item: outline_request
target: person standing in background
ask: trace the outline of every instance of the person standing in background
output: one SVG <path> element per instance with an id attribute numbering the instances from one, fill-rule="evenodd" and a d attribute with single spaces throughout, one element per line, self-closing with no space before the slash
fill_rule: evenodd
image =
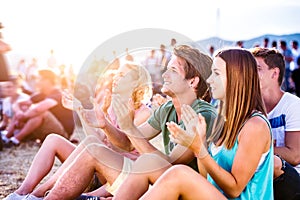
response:
<path id="1" fill-rule="evenodd" d="M 292 79 L 294 83 L 295 87 L 295 92 L 298 97 L 300 97 L 300 55 L 296 60 L 296 68 L 293 70 L 292 75 Z"/>
<path id="2" fill-rule="evenodd" d="M 11 47 L 3 41 L 2 40 L 2 35 L 0 31 L 0 81 L 7 81 L 9 80 L 8 73 L 8 69 L 6 61 L 4 55 L 7 51 L 11 50 Z M 4 120 L 3 119 L 3 114 L 2 112 L 3 108 L 2 95 L 0 90 L 0 96 L 1 94 L 0 101 L 0 121 Z M 2 144 L 2 140 L 0 137 L 0 150 L 2 150 L 3 142 Z M 3 28 L 1 21 L 0 23 L 0 30 Z"/>
<path id="3" fill-rule="evenodd" d="M 5 53 L 11 50 L 11 47 L 6 43 L 2 40 L 2 35 L 0 31 L 0 80 L 1 81 L 8 81 L 9 79 L 8 74 L 8 68 L 7 63 L 4 56 Z M 0 30 L 3 28 L 1 21 L 0 23 Z"/>
<path id="4" fill-rule="evenodd" d="M 297 59 L 300 55 L 300 49 L 298 47 L 298 41 L 294 40 L 292 41 L 291 42 L 291 47 L 293 48 L 291 48 L 293 59 L 292 63 L 291 61 L 291 65 L 290 67 L 291 71 L 292 71 L 297 68 Z"/>
<path id="5" fill-rule="evenodd" d="M 290 92 L 291 88 L 290 85 L 290 81 L 291 73 L 290 64 L 293 60 L 293 57 L 292 52 L 287 46 L 287 45 L 286 41 L 282 40 L 280 42 L 280 46 L 281 52 L 284 57 L 285 65 L 285 74 L 282 87 L 284 91 Z"/>

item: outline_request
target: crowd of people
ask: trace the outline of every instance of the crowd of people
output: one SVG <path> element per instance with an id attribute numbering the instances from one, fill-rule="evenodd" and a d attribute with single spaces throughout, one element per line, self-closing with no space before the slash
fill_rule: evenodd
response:
<path id="1" fill-rule="evenodd" d="M 1 138 L 8 148 L 30 139 L 39 139 L 42 144 L 33 161 L 26 177 L 16 191 L 7 196 L 5 200 L 32 199 L 75 199 L 79 200 L 90 199 L 269 199 L 300 199 L 300 191 L 300 106 L 297 85 L 300 56 L 288 49 L 285 41 L 280 41 L 280 49 L 263 45 L 248 49 L 243 48 L 242 40 L 238 42 L 239 46 L 220 49 L 209 48 L 209 53 L 201 52 L 197 45 L 177 44 L 173 38 L 170 47 L 163 45 L 156 49 L 151 49 L 141 63 L 135 62 L 135 58 L 127 51 L 122 62 L 116 57 L 109 65 L 94 87 L 84 83 L 78 83 L 71 87 L 58 83 L 59 77 L 51 67 L 38 70 L 35 86 L 35 91 L 29 94 L 21 91 L 20 76 L 10 76 L 9 81 L 1 83 L 1 94 L 5 97 L 3 101 L 3 119 L 1 123 Z M 75 127 L 75 121 L 79 121 L 85 136 L 77 145 L 70 140 Z M 45 183 L 40 182 L 52 169 L 56 156 L 62 163 L 55 173 Z M 159 136 L 162 146 L 156 146 L 150 141 Z M 299 43 L 293 41 L 296 50 Z M 293 70 L 289 62 L 295 62 Z"/>

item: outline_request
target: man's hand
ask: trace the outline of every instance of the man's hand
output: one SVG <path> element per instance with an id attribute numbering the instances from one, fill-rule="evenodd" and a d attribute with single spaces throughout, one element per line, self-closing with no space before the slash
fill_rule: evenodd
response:
<path id="1" fill-rule="evenodd" d="M 171 134 L 170 136 L 171 140 L 179 144 L 187 147 L 191 149 L 194 153 L 198 153 L 199 149 L 200 151 L 203 144 L 205 146 L 206 125 L 204 117 L 202 117 L 201 114 L 197 115 L 193 109 L 189 106 L 187 105 L 183 105 L 182 108 L 182 119 L 185 125 L 186 129 L 186 131 L 181 128 L 176 124 L 172 122 L 167 123 L 167 126 Z"/>

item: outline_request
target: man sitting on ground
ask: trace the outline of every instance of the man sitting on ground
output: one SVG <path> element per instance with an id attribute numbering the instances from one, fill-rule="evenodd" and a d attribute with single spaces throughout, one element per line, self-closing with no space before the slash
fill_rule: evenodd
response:
<path id="1" fill-rule="evenodd" d="M 28 101 L 24 102 L 20 102 L 20 104 L 26 104 L 31 106 L 25 111 L 20 111 L 16 113 L 15 126 L 16 129 L 21 129 L 16 133 L 14 133 L 14 129 L 10 130 L 6 135 L 7 139 L 13 143 L 13 144 L 18 145 L 22 141 L 28 139 L 37 139 L 44 140 L 47 135 L 51 133 L 55 133 L 63 136 L 66 138 L 71 138 L 74 128 L 73 112 L 63 107 L 61 100 L 62 95 L 60 90 L 56 84 L 57 77 L 55 73 L 48 69 L 44 69 L 39 71 L 39 75 L 37 84 L 39 91 L 39 93 L 32 95 Z"/>

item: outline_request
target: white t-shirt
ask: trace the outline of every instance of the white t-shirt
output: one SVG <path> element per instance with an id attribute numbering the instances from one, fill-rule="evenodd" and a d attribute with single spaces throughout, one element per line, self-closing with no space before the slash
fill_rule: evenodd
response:
<path id="1" fill-rule="evenodd" d="M 280 147 L 285 146 L 285 132 L 290 131 L 300 131 L 300 98 L 294 95 L 287 92 L 286 91 L 276 106 L 267 114 L 271 125 L 272 129 L 273 138 L 275 143 L 275 147 Z M 299 168 L 299 169 L 296 170 L 300 170 L 300 164 L 295 168 Z"/>

